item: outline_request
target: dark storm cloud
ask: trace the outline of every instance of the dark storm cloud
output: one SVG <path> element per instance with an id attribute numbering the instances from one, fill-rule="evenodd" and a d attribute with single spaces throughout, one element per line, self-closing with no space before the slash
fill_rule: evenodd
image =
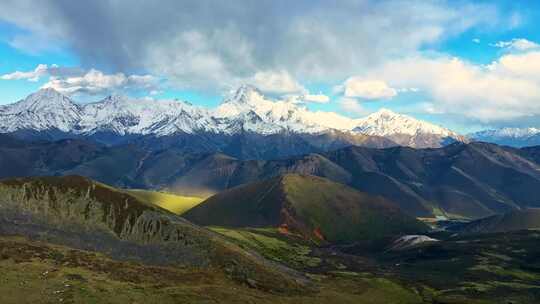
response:
<path id="1" fill-rule="evenodd" d="M 478 25 L 491 26 L 497 24 L 498 14 L 492 7 L 483 5 L 468 5 L 452 6 L 442 1 L 311 1 L 307 0 L 289 1 L 282 0 L 236 1 L 189 0 L 179 1 L 170 0 L 154 1 L 117 0 L 75 1 L 65 0 L 23 1 L 5 0 L 2 5 L 0 19 L 13 23 L 35 35 L 65 44 L 75 51 L 87 67 L 98 67 L 128 73 L 147 72 L 166 77 L 174 86 L 207 89 L 220 89 L 244 80 L 259 71 L 286 71 L 302 81 L 335 81 L 357 73 L 368 66 L 379 63 L 391 56 L 404 56 L 416 51 L 423 45 L 430 44 Z"/>

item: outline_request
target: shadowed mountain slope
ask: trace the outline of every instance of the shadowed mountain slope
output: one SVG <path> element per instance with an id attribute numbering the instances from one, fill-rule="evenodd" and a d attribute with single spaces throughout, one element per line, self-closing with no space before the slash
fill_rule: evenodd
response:
<path id="1" fill-rule="evenodd" d="M 467 233 L 487 233 L 506 232 L 531 229 L 540 229 L 540 209 L 534 208 L 528 208 L 530 209 L 517 210 L 511 211 L 503 214 L 499 214 L 485 218 L 477 220 L 455 227 L 456 231 Z"/>
<path id="2" fill-rule="evenodd" d="M 398 204 L 403 211 L 411 215 L 425 217 L 436 216 L 478 218 L 526 207 L 540 207 L 540 165 L 537 148 L 518 149 L 485 143 L 455 144 L 438 149 L 415 149 L 404 147 L 377 149 L 358 147 L 348 147 L 320 154 L 314 153 L 276 160 L 243 160 L 221 153 L 188 153 L 182 148 L 146 149 L 139 144 L 128 144 L 109 147 L 82 140 L 64 140 L 56 142 L 15 142 L 11 139 L 0 140 L 0 162 L 2 169 L 0 177 L 43 175 L 81 175 L 119 187 L 146 189 L 162 189 L 184 195 L 207 196 L 243 184 L 267 179 L 287 173 L 315 175 L 348 185 L 366 193 L 383 196 Z M 259 145 L 253 144 L 249 146 L 254 149 Z"/>
<path id="3" fill-rule="evenodd" d="M 383 196 L 395 202 L 407 213 L 417 216 L 435 216 L 479 218 L 519 208 L 540 206 L 540 166 L 530 157 L 522 155 L 520 150 L 481 143 L 475 143 L 467 145 L 457 144 L 440 149 L 415 149 L 400 147 L 385 149 L 370 149 L 355 147 L 350 147 L 319 155 L 313 154 L 284 160 L 264 161 L 240 161 L 230 158 L 223 162 L 204 161 L 202 167 L 186 172 L 177 180 L 182 187 L 205 187 L 217 189 L 229 188 L 255 180 L 262 180 L 286 173 L 297 173 L 321 176 L 353 187 L 366 193 Z"/>
<path id="4" fill-rule="evenodd" d="M 527 157 L 532 160 L 539 164 L 540 164 L 540 146 L 534 146 L 530 147 L 527 147 L 520 149 L 520 153 L 525 157 Z"/>
<path id="5" fill-rule="evenodd" d="M 415 150 L 408 148 L 392 148 L 383 150 L 347 148 L 324 154 L 328 159 L 346 169 L 352 176 L 350 184 L 356 188 L 369 193 L 383 195 L 399 203 L 403 209 L 420 215 L 426 211 L 437 215 L 462 216 L 475 218 L 522 207 L 539 206 L 540 166 L 532 160 L 521 156 L 518 150 L 481 143 L 474 143 L 469 145 L 457 144 L 440 149 L 431 149 Z"/>

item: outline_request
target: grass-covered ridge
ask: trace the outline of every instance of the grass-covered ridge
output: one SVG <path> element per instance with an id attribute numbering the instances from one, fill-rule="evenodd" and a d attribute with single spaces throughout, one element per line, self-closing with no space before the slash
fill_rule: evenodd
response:
<path id="1" fill-rule="evenodd" d="M 318 177 L 305 175 L 288 174 L 267 180 L 237 187 L 213 196 L 184 214 L 187 219 L 202 225 L 240 228 L 245 227 L 259 228 L 272 227 L 278 228 L 284 233 L 300 234 L 306 238 L 317 242 L 348 243 L 364 239 L 372 239 L 403 234 L 420 233 L 427 230 L 426 226 L 415 219 L 404 214 L 392 203 L 382 198 L 362 193 L 347 186 Z"/>
<path id="2" fill-rule="evenodd" d="M 303 280 L 300 276 L 279 265 L 271 263 L 241 248 L 217 234 L 197 226 L 170 212 L 157 206 L 141 201 L 123 191 L 101 184 L 80 176 L 66 176 L 64 177 L 41 177 L 4 180 L 0 182 L 0 234 L 19 235 L 77 248 L 106 253 L 118 260 L 133 260 L 152 265 L 167 265 L 206 268 L 227 273 L 232 279 L 245 282 L 249 280 L 257 288 L 280 291 L 303 290 Z"/>
<path id="3" fill-rule="evenodd" d="M 287 200 L 299 219 L 308 227 L 321 232 L 323 238 L 332 242 L 342 243 L 353 242 L 357 240 L 371 239 L 403 234 L 421 233 L 427 230 L 424 224 L 404 214 L 392 203 L 380 197 L 372 196 L 355 190 L 347 186 L 314 176 L 286 175 L 281 180 Z"/>
<path id="4" fill-rule="evenodd" d="M 233 229 L 221 227 L 208 227 L 212 230 L 229 238 L 244 248 L 254 250 L 270 260 L 291 266 L 297 269 L 303 269 L 317 267 L 321 261 L 318 257 L 311 256 L 313 243 L 303 241 L 299 239 L 288 238 L 279 233 L 278 229 L 272 228 L 247 228 Z"/>

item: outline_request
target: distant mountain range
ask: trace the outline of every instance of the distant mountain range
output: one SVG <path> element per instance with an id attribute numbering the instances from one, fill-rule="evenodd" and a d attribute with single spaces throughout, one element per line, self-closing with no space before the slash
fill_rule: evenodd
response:
<path id="1" fill-rule="evenodd" d="M 274 160 L 245 160 L 214 152 L 192 153 L 176 146 L 160 150 L 149 150 L 139 145 L 129 144 L 106 146 L 88 140 L 68 139 L 52 142 L 26 142 L 4 135 L 0 139 L 0 177 L 48 175 L 82 175 L 114 186 L 130 188 L 163 189 L 183 194 L 211 194 L 240 185 L 270 178 L 286 173 L 296 173 L 320 176 L 350 186 L 368 194 L 382 196 L 398 204 L 406 213 L 416 216 L 436 216 L 477 218 L 524 207 L 540 207 L 540 147 L 535 147 L 519 149 L 484 143 L 454 144 L 438 149 L 414 149 L 406 147 L 375 149 L 360 147 L 347 147 L 328 152 L 314 153 Z"/>
<path id="2" fill-rule="evenodd" d="M 532 147 L 519 149 L 478 142 L 468 143 L 468 139 L 449 130 L 383 109 L 362 119 L 351 119 L 331 112 L 309 111 L 305 106 L 292 101 L 268 99 L 252 86 L 243 86 L 213 110 L 178 101 L 158 101 L 112 96 L 96 103 L 80 104 L 51 89 L 41 90 L 16 103 L 0 107 L 0 177 L 59 175 L 81 175 L 118 187 L 152 189 L 164 189 L 183 194 L 212 194 L 241 185 L 269 179 L 289 173 L 320 176 L 349 186 L 369 195 L 378 195 L 398 204 L 403 211 L 414 216 L 440 216 L 452 218 L 478 218 L 517 209 L 540 206 L 540 148 Z M 511 130 L 486 132 L 473 138 L 483 140 L 496 135 L 517 138 L 534 137 L 536 129 L 524 131 Z"/>
<path id="3" fill-rule="evenodd" d="M 186 150 L 201 152 L 223 152 L 243 159 L 273 158 L 328 151 L 352 145 L 379 148 L 389 147 L 398 145 L 416 148 L 437 148 L 456 142 L 480 141 L 516 147 L 522 147 L 540 145 L 540 128 L 508 128 L 480 131 L 464 136 L 445 128 L 385 109 L 380 110 L 364 118 L 353 119 L 331 112 L 311 111 L 304 105 L 293 100 L 274 100 L 266 97 L 254 87 L 245 84 L 213 110 L 177 100 L 162 100 L 134 99 L 124 96 L 110 96 L 98 102 L 90 103 L 76 103 L 68 97 L 52 89 L 43 89 L 15 103 L 0 106 L 0 133 L 10 134 L 20 138 L 35 140 L 56 140 L 66 138 L 86 138 L 109 145 L 130 142 L 144 145 L 151 149 L 160 149 L 171 146 L 185 146 Z"/>
<path id="4" fill-rule="evenodd" d="M 517 147 L 523 147 L 540 145 L 540 129 L 536 128 L 501 128 L 503 129 L 498 129 L 482 131 L 470 134 L 467 136 L 473 140 L 488 142 L 497 144 L 510 146 Z"/>
<path id="5" fill-rule="evenodd" d="M 274 157 L 333 149 L 350 145 L 358 145 L 372 147 L 386 147 L 398 145 L 417 147 L 439 147 L 455 141 L 466 141 L 465 137 L 444 128 L 387 110 L 382 110 L 360 119 L 352 119 L 332 112 L 310 111 L 304 105 L 288 100 L 274 100 L 266 98 L 253 86 L 241 86 L 231 97 L 227 98 L 215 109 L 208 109 L 177 100 L 158 101 L 142 99 L 133 99 L 123 96 L 110 96 L 99 102 L 83 104 L 77 103 L 52 89 L 43 89 L 18 102 L 0 107 L 0 132 L 12 134 L 20 138 L 35 139 L 89 138 L 107 144 L 114 144 L 137 140 L 161 146 L 165 143 L 188 141 L 198 150 L 226 151 L 228 146 L 257 146 L 259 150 L 266 146 L 280 147 L 288 153 L 266 153 Z M 258 158 L 265 153 L 259 151 L 258 155 L 244 155 L 248 158 Z"/>

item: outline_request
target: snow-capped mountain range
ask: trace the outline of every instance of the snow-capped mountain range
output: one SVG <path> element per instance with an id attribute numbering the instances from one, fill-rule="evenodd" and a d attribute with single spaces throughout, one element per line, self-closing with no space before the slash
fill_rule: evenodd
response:
<path id="1" fill-rule="evenodd" d="M 372 136 L 380 136 L 388 138 L 402 146 L 419 147 L 438 147 L 456 141 L 466 142 L 467 138 L 445 128 L 401 114 L 396 113 L 386 109 L 382 109 L 364 118 L 354 120 L 354 126 L 353 131 Z"/>
<path id="2" fill-rule="evenodd" d="M 285 133 L 308 134 L 318 134 L 335 130 L 352 134 L 362 134 L 389 138 L 397 144 L 415 147 L 436 147 L 442 145 L 447 140 L 465 141 L 465 138 L 447 129 L 384 109 L 360 119 L 352 119 L 332 112 L 310 111 L 304 105 L 286 100 L 273 100 L 265 97 L 256 88 L 249 86 L 242 86 L 233 95 L 225 99 L 216 109 L 209 109 L 178 100 L 161 100 L 133 99 L 123 96 L 110 96 L 98 102 L 85 104 L 76 103 L 69 98 L 52 89 L 43 89 L 16 103 L 0 106 L 0 133 L 12 133 L 20 131 L 55 131 L 79 135 L 90 135 L 103 132 L 119 135 L 137 135 L 168 136 L 181 133 L 186 134 L 206 133 L 230 135 L 242 132 L 250 132 L 262 135 Z"/>
<path id="3" fill-rule="evenodd" d="M 472 140 L 488 142 L 504 145 L 519 147 L 531 146 L 540 145 L 540 128 L 502 128 L 498 129 L 482 131 L 470 134 L 469 136 Z"/>

